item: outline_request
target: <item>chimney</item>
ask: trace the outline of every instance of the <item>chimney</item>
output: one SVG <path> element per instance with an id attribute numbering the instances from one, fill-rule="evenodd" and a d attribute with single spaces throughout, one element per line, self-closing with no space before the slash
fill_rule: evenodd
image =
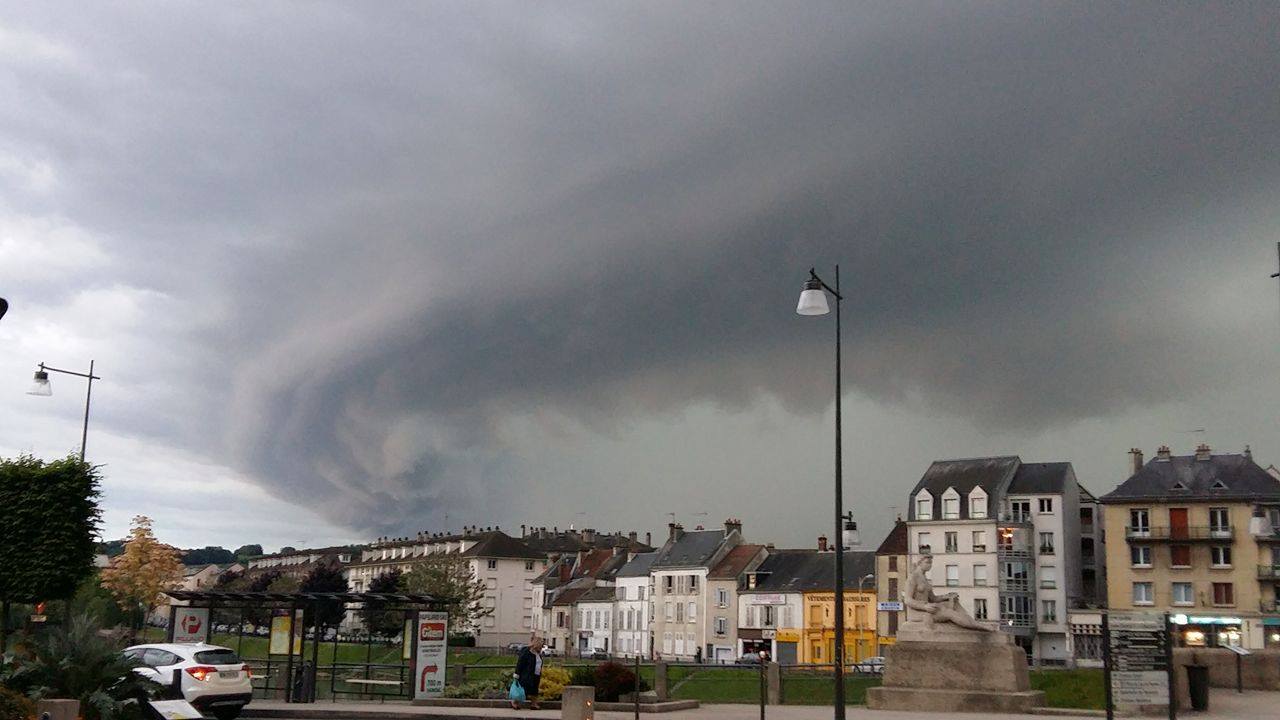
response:
<path id="1" fill-rule="evenodd" d="M 728 537 L 732 532 L 737 531 L 740 536 L 742 532 L 742 523 L 739 519 L 733 518 L 729 518 L 724 522 L 725 536 Z"/>
<path id="2" fill-rule="evenodd" d="M 1143 452 L 1137 448 L 1132 448 L 1129 452 L 1130 458 L 1130 474 L 1131 476 L 1138 473 L 1142 469 L 1144 462 Z"/>
<path id="3" fill-rule="evenodd" d="M 596 539 L 596 531 L 593 529 L 588 529 L 584 528 L 582 532 L 582 538 L 585 543 L 590 544 L 594 544 Z"/>
<path id="4" fill-rule="evenodd" d="M 1201 443 L 1196 447 L 1195 457 L 1196 461 L 1208 461 L 1211 457 L 1210 447 L 1205 443 Z"/>
<path id="5" fill-rule="evenodd" d="M 559 576 L 562 583 L 570 581 L 571 573 L 571 567 L 569 563 L 565 562 L 561 562 L 559 569 Z"/>
<path id="6" fill-rule="evenodd" d="M 637 539 L 637 531 L 630 531 L 628 534 L 628 539 L 633 545 Z"/>
<path id="7" fill-rule="evenodd" d="M 1166 445 L 1161 445 L 1159 448 L 1155 459 L 1158 461 L 1166 462 L 1170 460 L 1171 456 L 1170 448 Z"/>
<path id="8" fill-rule="evenodd" d="M 519 527 L 521 527 L 521 538 L 525 538 L 526 536 L 526 525 L 523 524 Z"/>
<path id="9" fill-rule="evenodd" d="M 820 535 L 818 538 L 818 552 L 828 552 L 828 538 L 824 535 Z"/>
<path id="10" fill-rule="evenodd" d="M 677 541 L 684 535 L 684 528 L 679 524 L 673 522 L 668 524 L 669 530 L 669 540 L 673 541 Z"/>
<path id="11" fill-rule="evenodd" d="M 1243 452 L 1244 457 L 1248 460 L 1252 462 L 1252 455 L 1250 446 L 1247 443 Z"/>
<path id="12" fill-rule="evenodd" d="M 651 532 L 646 532 L 645 538 L 645 545 L 651 547 L 652 547 L 652 539 Z"/>

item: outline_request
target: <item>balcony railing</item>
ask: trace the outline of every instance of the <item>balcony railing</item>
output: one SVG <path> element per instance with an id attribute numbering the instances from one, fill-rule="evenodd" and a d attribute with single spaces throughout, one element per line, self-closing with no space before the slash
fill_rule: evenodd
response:
<path id="1" fill-rule="evenodd" d="M 1035 621 L 1035 617 L 1033 613 L 1006 613 L 1002 612 L 1000 618 L 1001 623 L 1005 625 L 1020 628 L 1027 628 L 1034 627 Z"/>
<path id="2" fill-rule="evenodd" d="M 1263 580 L 1280 580 L 1280 565 L 1258 565 L 1258 579 Z"/>
<path id="3" fill-rule="evenodd" d="M 1024 546 L 1001 544 L 997 548 L 997 555 L 1003 558 L 1030 558 L 1032 555 L 1030 549 Z"/>
<path id="4" fill-rule="evenodd" d="M 998 519 L 1001 523 L 1016 524 L 1024 524 L 1028 525 L 1033 524 L 1033 516 L 1029 513 L 1007 513 L 999 513 Z"/>
<path id="5" fill-rule="evenodd" d="M 1126 539 L 1133 541 L 1192 541 L 1231 540 L 1234 535 L 1234 527 L 1228 526 L 1149 527 L 1136 526 L 1130 526 L 1125 529 Z"/>
<path id="6" fill-rule="evenodd" d="M 999 589 L 1002 591 L 1015 592 L 1031 592 L 1031 580 L 1024 578 L 1009 578 L 1001 577 Z"/>

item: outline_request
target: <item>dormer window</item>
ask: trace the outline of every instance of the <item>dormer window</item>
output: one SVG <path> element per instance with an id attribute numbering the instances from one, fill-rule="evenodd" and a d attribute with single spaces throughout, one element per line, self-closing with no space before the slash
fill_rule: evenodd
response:
<path id="1" fill-rule="evenodd" d="M 933 519 L 932 506 L 933 505 L 932 496 L 926 491 L 922 491 L 916 497 L 916 520 L 929 520 Z"/>
<path id="2" fill-rule="evenodd" d="M 1188 490 L 1187 486 L 1180 481 L 1174 484 L 1171 488 L 1171 490 L 1184 491 Z"/>
<path id="3" fill-rule="evenodd" d="M 947 520 L 954 520 L 959 519 L 959 512 L 960 498 L 958 492 L 953 488 L 948 488 L 942 497 L 942 519 Z"/>
<path id="4" fill-rule="evenodd" d="M 1211 489 L 1214 490 L 1224 490 L 1228 489 L 1226 485 L 1219 479 L 1212 484 Z"/>
<path id="5" fill-rule="evenodd" d="M 982 519 L 987 517 L 987 495 L 979 488 L 974 488 L 969 497 L 969 518 L 974 519 Z"/>

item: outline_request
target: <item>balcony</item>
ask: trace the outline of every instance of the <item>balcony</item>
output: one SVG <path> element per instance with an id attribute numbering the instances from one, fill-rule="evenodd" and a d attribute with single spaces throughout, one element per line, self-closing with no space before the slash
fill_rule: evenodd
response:
<path id="1" fill-rule="evenodd" d="M 1258 579 L 1271 581 L 1280 580 L 1280 565 L 1258 565 Z"/>
<path id="2" fill-rule="evenodd" d="M 1255 535 L 1254 538 L 1257 543 L 1280 543 L 1280 530 L 1267 535 Z"/>
<path id="3" fill-rule="evenodd" d="M 999 514 L 998 519 L 1001 525 L 1027 525 L 1029 526 L 1033 524 L 1033 516 L 1029 513 L 1006 513 Z"/>
<path id="4" fill-rule="evenodd" d="M 1030 580 L 1026 578 L 1013 578 L 1001 577 L 999 587 L 1000 591 L 1005 592 L 1028 593 L 1032 591 L 1032 584 Z"/>
<path id="5" fill-rule="evenodd" d="M 997 556 L 1002 559 L 1009 558 L 1032 558 L 1032 553 L 1029 547 L 1002 543 L 997 546 Z"/>
<path id="6" fill-rule="evenodd" d="M 1234 536 L 1234 528 L 1230 526 L 1190 526 L 1177 528 L 1165 527 L 1125 527 L 1126 539 L 1131 542 L 1212 542 L 1231 541 Z"/>

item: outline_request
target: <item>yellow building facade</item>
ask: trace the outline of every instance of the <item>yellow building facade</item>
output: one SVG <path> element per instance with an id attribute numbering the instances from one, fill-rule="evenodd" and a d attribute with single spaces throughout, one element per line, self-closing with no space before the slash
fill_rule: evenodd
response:
<path id="1" fill-rule="evenodd" d="M 802 663 L 828 664 L 834 661 L 835 635 L 835 592 L 806 592 L 803 597 L 803 612 L 804 624 L 798 649 Z M 846 591 L 844 595 L 845 623 L 845 664 L 851 664 L 878 654 L 876 622 L 876 594 L 871 592 Z"/>

